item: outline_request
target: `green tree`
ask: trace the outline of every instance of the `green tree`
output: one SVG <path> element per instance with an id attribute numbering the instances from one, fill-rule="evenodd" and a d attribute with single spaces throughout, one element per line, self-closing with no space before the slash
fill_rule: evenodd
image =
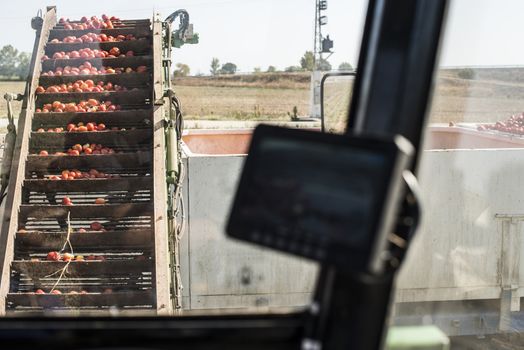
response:
<path id="1" fill-rule="evenodd" d="M 220 63 L 218 58 L 214 57 L 211 62 L 211 68 L 210 72 L 212 75 L 216 75 L 219 74 Z"/>
<path id="2" fill-rule="evenodd" d="M 261 68 L 259 67 L 255 67 L 253 71 L 255 73 L 260 73 L 261 72 Z"/>
<path id="3" fill-rule="evenodd" d="M 330 71 L 332 68 L 331 64 L 325 59 L 323 58 L 319 61 L 318 65 L 318 69 L 321 71 Z"/>
<path id="4" fill-rule="evenodd" d="M 347 62 L 343 62 L 338 66 L 338 70 L 353 70 L 353 68 L 351 64 Z"/>
<path id="5" fill-rule="evenodd" d="M 21 52 L 18 57 L 17 76 L 18 76 L 20 80 L 26 80 L 29 73 L 29 69 L 31 56 L 29 53 L 25 52 Z"/>
<path id="6" fill-rule="evenodd" d="M 6 77 L 12 77 L 18 74 L 17 69 L 19 61 L 19 54 L 18 50 L 11 45 L 6 45 L 0 49 L 0 75 Z"/>
<path id="7" fill-rule="evenodd" d="M 273 73 L 277 71 L 276 67 L 271 65 L 269 66 L 268 67 L 266 72 L 271 73 Z"/>
<path id="8" fill-rule="evenodd" d="M 299 72 L 303 70 L 300 66 L 290 66 L 285 68 L 285 72 Z"/>
<path id="9" fill-rule="evenodd" d="M 306 51 L 300 60 L 300 65 L 302 68 L 303 69 L 309 71 L 313 71 L 315 67 L 315 60 L 314 55 L 312 51 Z"/>
<path id="10" fill-rule="evenodd" d="M 186 64 L 181 63 L 177 63 L 176 66 L 177 68 L 174 72 L 174 76 L 177 77 L 184 77 L 189 75 L 190 73 L 190 67 Z"/>
<path id="11" fill-rule="evenodd" d="M 230 62 L 223 64 L 220 70 L 221 73 L 226 74 L 235 74 L 235 73 L 237 70 L 237 66 L 234 64 Z"/>
<path id="12" fill-rule="evenodd" d="M 465 69 L 460 69 L 457 74 L 458 77 L 462 79 L 470 80 L 474 79 L 475 75 L 475 73 L 473 69 L 469 68 L 463 68 Z"/>

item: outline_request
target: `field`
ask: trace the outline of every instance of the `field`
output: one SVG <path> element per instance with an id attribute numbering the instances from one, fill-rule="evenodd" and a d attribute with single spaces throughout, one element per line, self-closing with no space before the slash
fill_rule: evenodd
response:
<path id="1" fill-rule="evenodd" d="M 511 68 L 487 69 L 474 69 L 472 79 L 463 79 L 459 77 L 460 70 L 444 70 L 439 73 L 431 111 L 431 122 L 493 122 L 498 120 L 505 119 L 513 114 L 524 112 L 524 68 Z"/>
<path id="2" fill-rule="evenodd" d="M 23 93 L 25 88 L 25 82 L 11 81 L 0 81 L 0 118 L 7 118 L 7 106 L 5 101 L 3 97 L 5 93 Z M 16 117 L 19 113 L 21 108 L 22 103 L 19 101 L 15 101 L 12 103 L 15 114 Z"/>
<path id="3" fill-rule="evenodd" d="M 227 120 L 290 120 L 288 113 L 292 113 L 294 107 L 297 107 L 299 115 L 306 115 L 309 111 L 308 107 L 309 101 L 309 89 L 299 89 L 252 87 L 224 87 L 202 86 L 176 86 L 175 90 L 181 101 L 184 114 L 186 119 Z"/>
<path id="4" fill-rule="evenodd" d="M 181 100 L 185 118 L 189 120 L 244 120 L 277 121 L 290 120 L 295 106 L 299 116 L 307 116 L 309 111 L 309 73 L 276 73 L 270 74 L 235 75 L 229 76 L 176 78 L 175 89 Z M 449 69 L 439 71 L 431 111 L 431 122 L 436 123 L 463 122 L 493 122 L 524 111 L 524 68 L 489 68 L 484 69 Z M 331 122 L 339 122 L 346 117 L 352 81 L 340 80 L 328 81 L 326 88 L 326 117 Z M 7 92 L 19 93 L 24 91 L 25 82 L 0 82 L 0 94 Z M 6 103 L 0 100 L 0 117 L 6 117 Z M 15 113 L 19 113 L 21 102 L 14 102 Z"/>

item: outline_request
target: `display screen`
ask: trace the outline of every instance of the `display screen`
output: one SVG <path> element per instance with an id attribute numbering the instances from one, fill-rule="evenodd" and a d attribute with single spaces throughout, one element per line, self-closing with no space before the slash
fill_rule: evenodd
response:
<path id="1" fill-rule="evenodd" d="M 394 162 L 395 148 L 393 143 L 375 142 L 366 144 L 363 140 L 314 132 L 297 131 L 296 137 L 292 130 L 281 132 L 265 126 L 261 136 L 255 135 L 234 205 L 228 229 L 229 235 L 319 259 L 329 258 L 329 250 L 342 248 L 365 255 L 369 252 L 380 217 Z"/>

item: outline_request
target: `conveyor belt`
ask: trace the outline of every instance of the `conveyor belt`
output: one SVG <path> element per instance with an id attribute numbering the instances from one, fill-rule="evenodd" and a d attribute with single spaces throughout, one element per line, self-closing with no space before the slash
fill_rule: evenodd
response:
<path id="1" fill-rule="evenodd" d="M 8 313 L 60 311 L 114 312 L 114 308 L 154 313 L 166 313 L 169 309 L 169 282 L 167 246 L 165 231 L 165 162 L 163 157 L 162 96 L 153 95 L 161 83 L 161 22 L 146 20 L 116 21 L 114 29 L 65 30 L 62 23 L 57 24 L 55 8 L 48 8 L 42 28 L 38 30 L 22 113 L 19 123 L 15 156 L 6 203 L 6 211 L 2 229 L 0 252 L 4 258 L 1 290 L 2 310 Z M 124 87 L 121 91 L 35 93 L 37 86 L 45 88 L 73 83 L 79 80 L 108 83 Z M 64 104 L 90 100 L 107 101 L 117 107 L 115 111 L 93 112 L 58 112 L 46 110 L 46 105 L 58 101 Z M 135 54 L 129 57 L 52 59 L 55 52 L 67 52 L 87 48 L 107 51 L 115 47 L 124 53 L 131 50 Z M 99 43 L 55 43 L 69 36 L 79 37 L 88 33 L 104 33 L 115 36 L 132 34 L 134 39 Z M 121 68 L 121 73 L 74 75 L 54 75 L 58 67 L 78 67 L 86 62 L 100 70 L 104 67 Z M 68 124 L 84 126 L 104 124 L 102 131 L 68 131 Z M 73 253 L 73 261 L 51 261 L 48 252 Z M 81 144 L 82 153 L 88 147 L 92 153 L 76 155 L 67 152 Z M 62 174 L 73 171 L 75 180 Z M 65 198 L 70 199 L 74 205 L 65 205 Z M 68 237 L 72 250 L 66 242 Z"/>

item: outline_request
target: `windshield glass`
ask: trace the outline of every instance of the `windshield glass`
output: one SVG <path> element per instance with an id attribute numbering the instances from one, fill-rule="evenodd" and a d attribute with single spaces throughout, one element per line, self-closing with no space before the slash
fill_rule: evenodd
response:
<path id="1" fill-rule="evenodd" d="M 422 227 L 410 250 L 399 277 L 392 321 L 398 325 L 435 324 L 451 337 L 452 349 L 521 349 L 522 315 L 521 307 L 522 287 L 522 216 L 524 209 L 522 202 L 523 118 L 524 106 L 522 96 L 524 77 L 522 46 L 513 44 L 519 41 L 521 31 L 518 15 L 524 8 L 521 1 L 453 1 L 450 6 L 434 93 L 419 174 L 423 192 L 424 217 Z"/>

